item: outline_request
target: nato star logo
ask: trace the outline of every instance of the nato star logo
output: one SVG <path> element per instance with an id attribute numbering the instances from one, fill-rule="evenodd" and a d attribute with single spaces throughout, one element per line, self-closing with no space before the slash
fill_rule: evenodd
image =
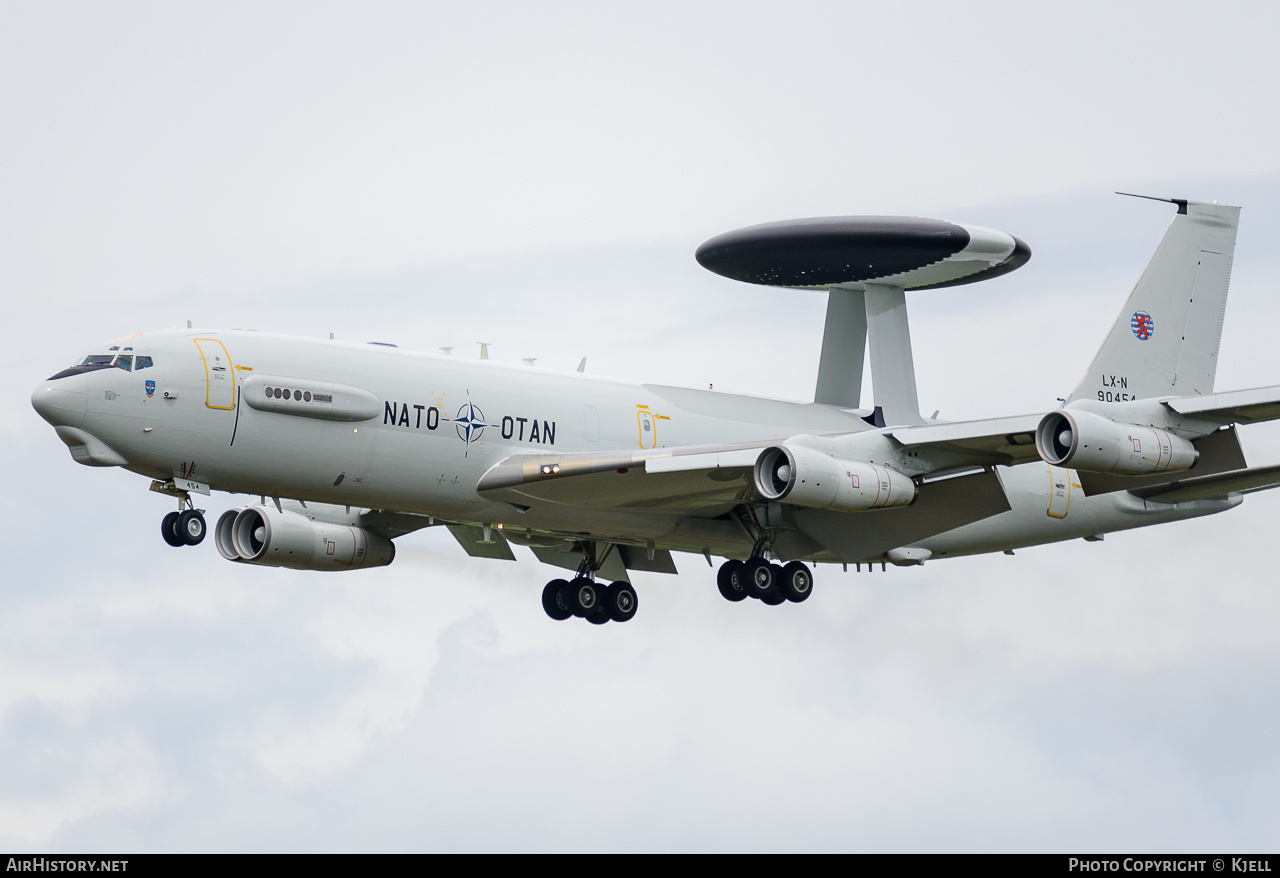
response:
<path id="1" fill-rule="evenodd" d="M 479 441 L 487 424 L 485 423 L 483 412 L 469 400 L 459 410 L 457 416 L 453 421 L 460 439 L 469 447 L 473 443 Z"/>

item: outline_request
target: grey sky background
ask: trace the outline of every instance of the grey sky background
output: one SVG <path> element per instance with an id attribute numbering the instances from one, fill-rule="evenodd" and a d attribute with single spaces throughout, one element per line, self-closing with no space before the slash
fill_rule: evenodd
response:
<path id="1" fill-rule="evenodd" d="M 34 850 L 1273 850 L 1280 821 L 1279 606 L 1271 557 L 1280 497 L 1261 493 L 1221 516 L 1079 542 L 870 575 L 819 567 L 814 598 L 800 606 L 728 605 L 701 557 L 679 556 L 680 577 L 639 576 L 641 612 L 629 625 L 552 624 L 537 603 L 550 567 L 471 560 L 442 532 L 402 538 L 393 567 L 333 576 L 228 565 L 210 544 L 175 552 L 157 534 L 170 503 L 130 473 L 79 467 L 28 404 L 32 387 L 106 338 L 187 321 L 475 353 L 486 340 L 497 358 L 610 375 L 797 399 L 812 396 L 825 297 L 751 288 L 708 275 L 691 258 L 703 239 L 753 222 L 831 214 L 911 214 L 993 226 L 1024 238 L 1036 254 L 1023 270 L 983 285 L 916 294 L 910 301 L 922 408 L 956 419 L 1045 410 L 1073 388 L 1172 216 L 1169 206 L 1113 196 L 1115 189 L 1244 205 L 1218 378 L 1221 390 L 1275 383 L 1280 192 L 1273 39 L 1280 16 L 1269 4 L 1077 4 L 1055 15 L 1020 4 L 609 4 L 0 4 L 0 281 L 18 367 L 1 389 L 6 574 L 0 587 L 0 848 Z M 1280 429 L 1243 430 L 1250 463 L 1280 463 Z M 236 500 L 215 494 L 210 519 Z"/>

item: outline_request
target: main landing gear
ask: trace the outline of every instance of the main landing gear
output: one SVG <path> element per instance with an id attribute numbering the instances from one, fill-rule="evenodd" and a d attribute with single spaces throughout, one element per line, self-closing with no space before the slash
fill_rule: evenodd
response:
<path id="1" fill-rule="evenodd" d="M 756 598 L 769 605 L 777 605 L 787 601 L 799 603 L 807 599 L 812 592 L 813 580 L 811 570 L 803 562 L 793 561 L 783 566 L 771 563 L 760 556 L 754 556 L 746 561 L 731 560 L 724 563 L 718 571 L 717 582 L 721 594 L 728 600 L 737 602 L 749 597 Z"/>
<path id="2" fill-rule="evenodd" d="M 595 576 L 613 548 L 609 545 L 601 556 L 597 557 L 595 543 L 586 542 L 575 547 L 584 555 L 573 580 L 557 579 L 547 582 L 542 595 L 543 607 L 548 616 L 561 622 L 572 616 L 583 618 L 594 625 L 602 625 L 609 621 L 625 622 L 634 617 L 638 607 L 638 599 L 634 587 L 625 580 L 604 584 L 596 581 Z"/>
<path id="3" fill-rule="evenodd" d="M 634 587 L 626 581 L 620 581 L 609 584 L 601 584 L 584 575 L 579 575 L 570 581 L 562 579 L 552 580 L 543 588 L 542 601 L 544 609 L 550 618 L 561 621 L 577 615 L 593 624 L 600 625 L 609 621 L 626 622 L 634 616 L 638 607 L 638 600 Z"/>

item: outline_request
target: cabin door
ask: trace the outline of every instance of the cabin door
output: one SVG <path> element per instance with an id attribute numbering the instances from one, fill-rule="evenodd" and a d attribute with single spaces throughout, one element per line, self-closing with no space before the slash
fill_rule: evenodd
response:
<path id="1" fill-rule="evenodd" d="M 236 387 L 234 369 L 227 350 L 220 340 L 206 338 L 194 340 L 203 358 L 206 378 L 206 404 L 209 408 L 227 410 L 234 409 L 236 404 Z"/>

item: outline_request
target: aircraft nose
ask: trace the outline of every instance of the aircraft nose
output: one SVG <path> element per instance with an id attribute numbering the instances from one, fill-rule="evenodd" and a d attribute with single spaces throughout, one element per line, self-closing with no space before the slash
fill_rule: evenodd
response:
<path id="1" fill-rule="evenodd" d="M 83 376 L 76 375 L 45 382 L 38 386 L 32 394 L 31 401 L 34 408 L 41 417 L 53 426 L 81 427 L 87 409 L 87 383 Z"/>

